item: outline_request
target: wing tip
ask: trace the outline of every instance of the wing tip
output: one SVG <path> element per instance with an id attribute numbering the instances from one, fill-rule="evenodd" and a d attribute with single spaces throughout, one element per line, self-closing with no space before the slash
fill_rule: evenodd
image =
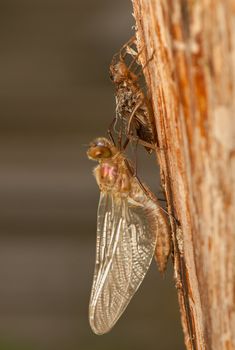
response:
<path id="1" fill-rule="evenodd" d="M 90 326 L 94 334 L 95 333 L 97 335 L 103 335 L 107 333 L 111 330 L 112 326 L 111 328 L 109 327 L 107 328 L 103 326 L 97 325 L 97 323 L 95 323 L 94 318 L 90 316 L 89 320 Z"/>

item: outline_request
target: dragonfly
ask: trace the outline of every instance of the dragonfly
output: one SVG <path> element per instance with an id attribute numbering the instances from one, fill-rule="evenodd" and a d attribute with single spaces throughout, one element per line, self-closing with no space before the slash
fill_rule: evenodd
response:
<path id="1" fill-rule="evenodd" d="M 119 119 L 124 124 L 125 134 L 130 139 L 135 139 L 146 148 L 146 150 L 150 153 L 156 148 L 157 138 L 154 121 L 151 101 L 140 85 L 140 73 L 143 78 L 143 70 L 140 63 L 138 61 L 139 54 L 137 50 L 135 37 L 132 37 L 121 49 L 119 53 L 115 54 L 110 65 L 110 77 L 113 82 L 115 87 L 116 109 L 116 115 L 113 122 L 114 125 Z M 141 71 L 137 74 L 135 69 L 141 69 Z M 127 59 L 131 59 L 129 65 Z"/>
<path id="2" fill-rule="evenodd" d="M 99 162 L 98 166 L 94 170 L 94 175 L 100 190 L 100 197 L 97 216 L 97 235 L 95 269 L 89 306 L 89 320 L 92 330 L 97 334 L 104 334 L 111 330 L 124 311 L 145 277 L 154 255 L 157 261 L 158 267 L 161 272 L 165 270 L 171 247 L 170 240 L 170 230 L 166 215 L 160 206 L 156 198 L 145 184 L 141 183 L 139 179 L 134 174 L 133 167 L 122 151 L 111 141 L 104 137 L 100 137 L 91 142 L 87 152 L 88 158 Z"/>

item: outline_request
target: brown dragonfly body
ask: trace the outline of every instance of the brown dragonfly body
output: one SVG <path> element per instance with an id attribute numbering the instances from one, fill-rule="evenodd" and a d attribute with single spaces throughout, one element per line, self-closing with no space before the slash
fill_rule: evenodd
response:
<path id="1" fill-rule="evenodd" d="M 90 159 L 98 161 L 99 165 L 93 171 L 101 192 L 97 218 L 97 237 L 96 260 L 92 290 L 89 308 L 90 325 L 96 334 L 102 334 L 108 332 L 114 325 L 122 314 L 141 283 L 147 272 L 154 253 L 161 273 L 165 270 L 167 261 L 170 251 L 170 234 L 168 221 L 157 200 L 145 185 L 141 186 L 137 178 L 133 176 L 132 169 L 124 155 L 106 138 L 99 138 L 90 144 L 87 154 Z"/>

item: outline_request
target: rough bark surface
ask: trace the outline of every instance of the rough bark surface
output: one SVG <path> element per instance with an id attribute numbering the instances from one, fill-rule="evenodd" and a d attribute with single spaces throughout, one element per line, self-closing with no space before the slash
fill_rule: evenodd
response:
<path id="1" fill-rule="evenodd" d="M 157 152 L 161 170 L 161 177 L 165 188 L 169 210 L 179 222 L 171 218 L 174 268 L 186 345 L 187 349 L 201 349 L 226 350 L 235 349 L 235 126 L 235 3 L 228 0 L 200 0 L 196 1 L 182 0 L 133 0 L 134 14 L 136 21 L 137 38 L 143 64 L 153 55 L 152 59 L 147 65 L 144 72 L 152 98 L 160 149 Z"/>

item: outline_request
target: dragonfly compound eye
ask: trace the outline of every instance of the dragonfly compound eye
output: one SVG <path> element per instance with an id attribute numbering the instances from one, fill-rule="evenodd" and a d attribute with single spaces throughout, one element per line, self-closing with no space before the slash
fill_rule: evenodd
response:
<path id="1" fill-rule="evenodd" d="M 87 154 L 89 158 L 95 160 L 111 158 L 112 157 L 112 153 L 109 147 L 98 145 L 94 146 L 92 146 L 88 149 Z"/>

